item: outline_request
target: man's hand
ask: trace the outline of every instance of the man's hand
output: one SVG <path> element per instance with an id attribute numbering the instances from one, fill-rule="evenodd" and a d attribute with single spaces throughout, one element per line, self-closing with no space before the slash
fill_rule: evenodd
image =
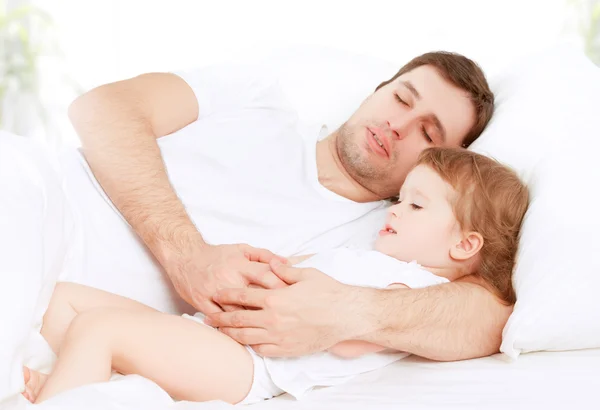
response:
<path id="1" fill-rule="evenodd" d="M 207 324 L 214 326 L 241 343 L 251 345 L 260 354 L 266 356 L 298 356 L 325 350 L 343 341 L 358 340 L 436 360 L 460 360 L 486 356 L 497 352 L 501 342 L 502 330 L 513 308 L 501 304 L 492 293 L 477 284 L 456 282 L 418 289 L 378 289 L 343 285 L 317 270 L 309 268 L 301 269 L 271 263 L 271 269 L 290 286 L 276 290 L 254 289 L 225 289 L 218 292 L 214 299 L 221 304 L 232 304 L 254 307 L 259 309 L 209 314 Z"/>
<path id="2" fill-rule="evenodd" d="M 249 285 L 253 284 L 269 289 L 279 288 L 287 285 L 272 272 L 268 264 L 273 259 L 284 261 L 285 260 L 267 250 L 256 248 L 243 244 L 236 245 L 198 246 L 175 259 L 168 265 L 167 270 L 179 295 L 188 303 L 192 305 L 205 314 L 220 312 L 224 309 L 229 311 L 236 310 L 236 305 L 224 303 L 217 305 L 212 299 L 216 292 L 222 289 L 233 288 L 245 288 Z"/>
<path id="3" fill-rule="evenodd" d="M 283 280 L 291 286 L 276 290 L 254 289 L 225 289 L 218 291 L 214 299 L 219 304 L 241 305 L 259 309 L 214 313 L 207 316 L 207 324 L 214 326 L 240 343 L 250 345 L 260 354 L 266 356 L 298 356 L 322 351 L 343 340 L 350 339 L 353 335 L 349 325 L 353 319 L 349 308 L 355 307 L 358 303 L 354 288 L 342 284 L 313 268 L 293 268 L 274 261 L 270 268 Z"/>

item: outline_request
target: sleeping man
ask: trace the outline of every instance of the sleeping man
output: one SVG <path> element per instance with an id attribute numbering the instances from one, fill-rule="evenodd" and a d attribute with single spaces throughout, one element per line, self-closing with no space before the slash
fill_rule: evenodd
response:
<path id="1" fill-rule="evenodd" d="M 275 258 L 319 252 L 343 246 L 371 247 L 384 218 L 388 199 L 395 196 L 423 150 L 430 147 L 466 147 L 481 134 L 493 112 L 493 95 L 480 68 L 472 61 L 460 55 L 436 51 L 414 58 L 375 90 L 340 128 L 329 132 L 326 128 L 302 122 L 287 104 L 276 81 L 266 70 L 254 67 L 217 66 L 186 73 L 152 73 L 98 87 L 76 99 L 68 114 L 82 142 L 82 149 L 61 156 L 65 188 L 84 238 L 77 244 L 81 270 L 72 280 L 136 299 L 169 314 L 200 310 L 214 327 L 264 356 L 296 356 L 323 351 L 345 340 L 357 340 L 438 360 L 457 360 L 488 355 L 499 351 L 502 329 L 513 308 L 502 303 L 485 284 L 472 275 L 425 289 L 370 289 L 343 284 L 313 268 L 295 268 L 280 264 L 274 273 L 268 263 Z M 190 305 L 179 303 L 174 292 Z M 239 309 L 246 304 L 254 309 Z"/>

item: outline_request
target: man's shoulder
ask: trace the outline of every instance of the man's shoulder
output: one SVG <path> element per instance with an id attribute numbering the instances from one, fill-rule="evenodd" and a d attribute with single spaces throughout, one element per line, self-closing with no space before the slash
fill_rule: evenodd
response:
<path id="1" fill-rule="evenodd" d="M 238 109 L 251 108 L 264 108 L 292 110 L 280 84 L 279 76 L 265 64 L 259 63 L 222 62 L 195 68 L 176 70 L 172 73 L 182 78 L 192 89 L 198 101 L 200 119 L 209 116 Z"/>

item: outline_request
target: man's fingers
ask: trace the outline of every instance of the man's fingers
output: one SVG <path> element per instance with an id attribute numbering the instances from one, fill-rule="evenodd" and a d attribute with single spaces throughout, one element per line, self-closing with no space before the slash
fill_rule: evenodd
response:
<path id="1" fill-rule="evenodd" d="M 207 299 L 203 299 L 198 301 L 194 300 L 193 306 L 201 312 L 206 315 L 221 312 L 223 312 L 223 309 L 218 305 L 212 301 Z"/>
<path id="2" fill-rule="evenodd" d="M 239 310 L 232 312 L 219 312 L 208 315 L 205 319 L 205 323 L 213 327 L 222 328 L 264 328 L 267 321 L 266 313 L 261 310 Z"/>
<path id="3" fill-rule="evenodd" d="M 226 327 L 222 327 L 218 329 L 223 333 L 229 336 L 241 344 L 247 345 L 260 344 L 265 343 L 269 341 L 269 335 L 265 329 L 257 328 L 240 328 Z"/>
<path id="4" fill-rule="evenodd" d="M 269 264 L 272 272 L 284 282 L 289 285 L 296 283 L 301 280 L 306 276 L 306 269 L 302 268 L 295 268 L 285 264 L 283 264 L 278 261 L 274 260 Z"/>
<path id="5" fill-rule="evenodd" d="M 265 264 L 259 263 L 254 263 L 253 265 L 249 266 L 248 270 L 244 273 L 249 283 L 259 285 L 263 288 L 268 289 L 273 289 L 285 287 L 288 285 L 270 270 L 270 266 Z"/>
<path id="6" fill-rule="evenodd" d="M 260 248 L 256 248 L 246 245 L 244 248 L 244 252 L 246 256 L 250 261 L 255 262 L 269 263 L 273 259 L 278 260 L 283 263 L 286 263 L 286 259 L 277 255 L 266 249 Z"/>
<path id="7" fill-rule="evenodd" d="M 288 286 L 288 284 L 280 279 L 277 275 L 270 271 L 269 272 L 265 272 L 252 277 L 251 282 L 259 285 L 266 289 L 275 289 L 282 288 Z"/>
<path id="8" fill-rule="evenodd" d="M 249 262 L 244 266 L 244 270 L 255 273 L 268 272 L 272 271 L 271 270 L 270 266 L 268 263 L 258 262 Z"/>
<path id="9" fill-rule="evenodd" d="M 231 312 L 239 310 L 243 310 L 244 308 L 240 306 L 236 305 L 231 305 L 226 304 L 221 306 L 221 308 L 226 312 Z"/>
<path id="10" fill-rule="evenodd" d="M 268 292 L 267 290 L 255 288 L 231 288 L 229 289 L 222 289 L 217 292 L 213 298 L 214 301 L 220 305 L 235 305 L 261 308 L 264 307 L 264 302 Z"/>

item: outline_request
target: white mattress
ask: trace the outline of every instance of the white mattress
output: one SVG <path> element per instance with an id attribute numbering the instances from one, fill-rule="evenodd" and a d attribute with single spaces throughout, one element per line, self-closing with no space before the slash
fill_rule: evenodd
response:
<path id="1" fill-rule="evenodd" d="M 523 355 L 515 362 L 509 363 L 500 355 L 487 358 L 451 363 L 437 363 L 414 357 L 410 357 L 381 370 L 360 376 L 346 385 L 314 391 L 301 401 L 296 401 L 286 395 L 271 400 L 245 407 L 253 410 L 282 409 L 298 410 L 419 409 L 529 409 L 600 409 L 600 349 L 570 352 L 538 353 Z M 201 403 L 171 402 L 167 395 L 154 384 L 137 376 L 127 376 L 121 380 L 84 387 L 67 393 L 32 409 L 47 410 L 87 409 L 118 410 L 148 409 L 199 410 L 233 409 L 234 407 L 221 402 Z"/>
<path id="2" fill-rule="evenodd" d="M 293 406 L 290 398 L 283 397 L 253 406 L 257 410 L 289 408 L 295 410 L 380 409 L 512 409 L 516 408 L 537 409 L 565 408 L 576 409 L 600 409 L 600 349 L 571 352 L 538 353 L 523 355 L 512 364 L 499 355 L 487 358 L 451 363 L 437 363 L 414 357 L 407 358 L 379 371 L 364 375 L 345 385 L 318 391 Z"/>

